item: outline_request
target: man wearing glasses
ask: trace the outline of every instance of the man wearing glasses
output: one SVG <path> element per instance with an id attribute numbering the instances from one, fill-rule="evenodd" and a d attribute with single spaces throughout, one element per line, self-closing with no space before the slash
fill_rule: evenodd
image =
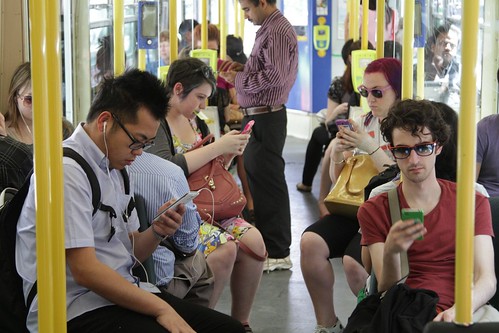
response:
<path id="1" fill-rule="evenodd" d="M 131 195 L 126 193 L 127 182 L 121 171 L 133 162 L 144 150 L 152 145 L 161 119 L 165 117 L 168 101 L 165 86 L 151 74 L 137 70 L 130 70 L 121 76 L 105 78 L 91 106 L 86 123 L 81 123 L 70 138 L 64 141 L 63 146 L 73 149 L 85 159 L 96 176 L 101 194 L 99 209 L 94 212 L 92 201 L 94 196 L 87 175 L 76 161 L 67 157 L 63 158 L 64 178 L 64 209 L 66 269 L 67 332 L 195 332 L 245 332 L 241 324 L 227 316 L 206 308 L 183 301 L 167 293 L 162 293 L 152 284 L 139 281 L 132 273 L 132 268 L 149 257 L 161 241 L 174 233 L 180 226 L 185 209 L 183 205 L 167 211 L 145 231 L 138 233 L 139 223 Z M 23 280 L 25 298 L 37 280 L 36 239 L 34 183 L 33 178 L 18 224 L 16 243 L 16 267 Z M 28 309 L 27 326 L 30 332 L 38 331 L 38 302 L 36 296 Z M 174 201 L 170 200 L 158 209 L 163 209 Z"/>
<path id="2" fill-rule="evenodd" d="M 427 101 L 404 100 L 393 107 L 381 125 L 381 132 L 390 145 L 390 149 L 402 174 L 403 181 L 397 188 L 401 208 L 421 209 L 424 213 L 424 223 L 417 223 L 413 219 L 391 223 L 387 193 L 381 194 L 365 202 L 359 209 L 358 217 L 362 232 L 362 245 L 367 246 L 372 260 L 374 271 L 378 279 L 378 291 L 387 290 L 401 279 L 399 253 L 407 251 L 410 268 L 409 275 L 405 283 L 412 288 L 421 288 L 433 290 L 439 295 L 436 321 L 453 321 L 455 317 L 454 293 L 456 200 L 456 183 L 436 178 L 435 171 L 436 156 L 440 154 L 449 137 L 449 128 L 436 108 Z M 480 194 L 476 194 L 474 256 L 474 279 L 472 308 L 474 313 L 491 298 L 495 292 L 496 280 L 494 270 L 494 254 L 492 244 L 492 227 L 489 200 Z"/>

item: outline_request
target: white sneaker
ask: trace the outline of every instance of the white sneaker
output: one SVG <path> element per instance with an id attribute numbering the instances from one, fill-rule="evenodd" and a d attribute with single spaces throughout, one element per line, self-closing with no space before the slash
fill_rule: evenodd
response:
<path id="1" fill-rule="evenodd" d="M 337 322 L 334 326 L 328 327 L 326 327 L 319 325 L 316 326 L 314 333 L 342 333 L 344 328 L 341 322 L 338 317 Z"/>
<path id="2" fill-rule="evenodd" d="M 290 256 L 288 256 L 284 258 L 267 258 L 265 262 L 263 267 L 263 271 L 271 272 L 275 270 L 287 270 L 292 269 L 293 265 L 291 261 Z"/>

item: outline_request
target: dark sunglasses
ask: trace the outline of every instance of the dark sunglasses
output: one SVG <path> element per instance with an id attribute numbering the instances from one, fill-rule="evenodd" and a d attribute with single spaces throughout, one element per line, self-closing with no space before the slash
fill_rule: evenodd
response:
<path id="1" fill-rule="evenodd" d="M 393 155 L 397 159 L 404 159 L 410 156 L 412 150 L 414 150 L 418 156 L 427 156 L 431 155 L 434 151 L 437 144 L 435 141 L 431 143 L 423 143 L 412 146 L 403 146 L 389 147 L 389 148 Z"/>
<path id="2" fill-rule="evenodd" d="M 204 77 L 204 78 L 208 80 L 212 80 L 216 79 L 214 77 L 213 71 L 210 66 L 205 65 L 200 67 L 199 68 L 194 70 L 192 73 L 201 73 Z"/>
<path id="3" fill-rule="evenodd" d="M 23 105 L 26 107 L 28 107 L 32 106 L 32 97 L 31 95 L 28 95 L 24 96 L 19 96 L 17 97 L 23 101 Z"/>
<path id="4" fill-rule="evenodd" d="M 115 114 L 111 113 L 112 116 L 121 129 L 125 132 L 132 142 L 129 146 L 130 150 L 137 150 L 141 149 L 146 150 L 150 148 L 150 147 L 154 145 L 154 141 L 150 141 L 145 143 L 139 141 L 134 138 L 132 134 L 128 131 Z"/>
<path id="5" fill-rule="evenodd" d="M 378 88 L 370 89 L 366 87 L 363 85 L 362 85 L 357 88 L 359 92 L 360 95 L 366 98 L 367 98 L 369 94 L 372 94 L 373 97 L 378 98 L 382 98 L 383 96 L 383 92 L 389 89 L 391 89 L 393 88 L 389 85 L 386 86 L 382 88 Z"/>

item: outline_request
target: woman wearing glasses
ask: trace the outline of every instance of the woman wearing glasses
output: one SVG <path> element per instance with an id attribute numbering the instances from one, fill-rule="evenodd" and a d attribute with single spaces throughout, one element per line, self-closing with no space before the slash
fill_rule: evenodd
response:
<path id="1" fill-rule="evenodd" d="M 212 143 L 190 151 L 209 132 L 206 124 L 195 115 L 195 111 L 206 106 L 206 99 L 214 93 L 216 81 L 211 69 L 199 59 L 188 58 L 177 60 L 171 64 L 166 81 L 170 96 L 170 108 L 165 119 L 161 123 L 153 146 L 150 152 L 173 162 L 182 168 L 186 177 L 215 158 L 222 155 L 227 166 L 234 157 L 243 153 L 249 139 L 249 134 L 242 134 L 238 131 L 231 131 Z M 236 217 L 218 222 L 225 230 L 212 226 L 206 221 L 200 229 L 200 244 L 199 249 L 206 256 L 208 264 L 215 276 L 214 290 L 210 303 L 210 308 L 215 306 L 227 281 L 231 279 L 232 307 L 231 316 L 245 324 L 246 332 L 251 332 L 248 323 L 251 308 L 261 278 L 266 252 L 262 236 L 258 230 L 241 218 Z M 252 256 L 236 246 L 236 239 L 247 245 L 256 256 Z"/>
<path id="2" fill-rule="evenodd" d="M 11 80 L 9 89 L 8 106 L 7 111 L 5 114 L 5 122 L 7 135 L 18 141 L 28 144 L 33 144 L 32 125 L 32 97 L 31 78 L 30 63 L 26 62 L 18 67 L 15 71 Z"/>
<path id="3" fill-rule="evenodd" d="M 356 295 L 364 285 L 368 274 L 362 266 L 360 246 L 359 224 L 357 220 L 333 214 L 324 217 L 306 229 L 301 237 L 301 267 L 303 276 L 313 303 L 317 324 L 315 332 L 320 333 L 342 332 L 342 325 L 334 310 L 333 297 L 334 273 L 329 259 L 350 255 L 344 259 L 346 277 L 352 292 Z M 371 62 L 366 68 L 363 79 L 363 83 L 358 89 L 360 94 L 367 99 L 370 112 L 354 120 L 350 120 L 354 130 L 341 127 L 331 145 L 331 155 L 323 157 L 331 159 L 330 176 L 334 184 L 345 164 L 346 159 L 354 154 L 369 154 L 377 168 L 381 171 L 387 166 L 394 163 L 390 155 L 387 144 L 380 133 L 380 123 L 387 115 L 390 108 L 401 97 L 401 81 L 402 73 L 401 64 L 396 58 L 383 58 Z"/>

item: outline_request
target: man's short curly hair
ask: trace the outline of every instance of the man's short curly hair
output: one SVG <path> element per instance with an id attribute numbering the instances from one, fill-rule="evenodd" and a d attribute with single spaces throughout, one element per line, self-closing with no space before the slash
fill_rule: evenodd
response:
<path id="1" fill-rule="evenodd" d="M 430 101 L 424 100 L 418 100 L 406 99 L 395 103 L 390 110 L 387 117 L 381 123 L 380 130 L 385 140 L 393 146 L 393 129 L 398 128 L 411 133 L 414 136 L 418 136 L 423 128 L 427 128 L 431 133 L 433 139 L 440 146 L 444 146 L 449 139 L 450 133 L 449 125 L 443 120 L 441 113 Z"/>

